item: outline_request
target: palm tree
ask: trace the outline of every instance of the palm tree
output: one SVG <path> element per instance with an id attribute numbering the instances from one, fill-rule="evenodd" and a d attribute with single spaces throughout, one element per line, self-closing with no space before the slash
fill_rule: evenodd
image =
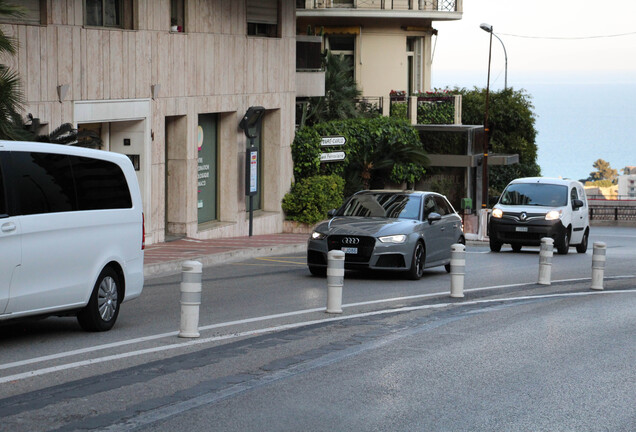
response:
<path id="1" fill-rule="evenodd" d="M 0 64 L 0 139 L 8 139 L 12 140 L 21 139 L 28 139 L 30 134 L 23 129 L 23 121 L 20 115 L 25 101 L 18 74 L 5 65 Z M 0 29 L 0 55 L 15 55 L 17 50 L 17 44 L 14 38 L 7 36 Z M 24 9 L 10 4 L 5 0 L 0 0 L 0 16 L 7 16 L 20 17 L 24 15 Z"/>
<path id="2" fill-rule="evenodd" d="M 309 109 L 306 119 L 309 124 L 313 124 L 336 120 L 359 117 L 360 115 L 356 106 L 356 99 L 362 94 L 358 89 L 352 73 L 353 67 L 345 57 L 341 55 L 335 55 L 328 51 L 325 57 L 325 96 L 317 98 L 310 98 Z"/>

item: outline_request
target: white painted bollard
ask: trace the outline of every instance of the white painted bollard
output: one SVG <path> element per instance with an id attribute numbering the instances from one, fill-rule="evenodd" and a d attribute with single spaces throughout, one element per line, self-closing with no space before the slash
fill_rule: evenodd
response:
<path id="1" fill-rule="evenodd" d="M 451 247 L 451 259 L 450 263 L 451 273 L 451 282 L 450 297 L 457 298 L 464 298 L 464 293 L 463 295 L 465 272 L 465 245 L 461 244 L 453 244 Z"/>
<path id="2" fill-rule="evenodd" d="M 333 250 L 328 252 L 327 281 L 327 303 L 326 312 L 337 314 L 342 313 L 342 292 L 344 280 L 344 273 L 345 253 L 339 250 Z"/>
<path id="3" fill-rule="evenodd" d="M 202 264 L 197 261 L 186 261 L 182 263 L 182 281 L 180 287 L 181 298 L 180 296 L 181 311 L 180 330 L 178 336 L 185 338 L 195 338 L 200 336 L 198 329 L 199 319 L 199 308 L 201 303 L 202 281 Z"/>
<path id="4" fill-rule="evenodd" d="M 596 290 L 603 290 L 604 271 L 606 260 L 606 244 L 602 242 L 594 242 L 593 246 L 592 267 L 592 278 L 591 289 Z"/>
<path id="5" fill-rule="evenodd" d="M 546 237 L 541 239 L 541 242 L 539 258 L 539 267 L 538 284 L 547 285 L 551 285 L 551 270 L 553 254 L 554 239 Z"/>

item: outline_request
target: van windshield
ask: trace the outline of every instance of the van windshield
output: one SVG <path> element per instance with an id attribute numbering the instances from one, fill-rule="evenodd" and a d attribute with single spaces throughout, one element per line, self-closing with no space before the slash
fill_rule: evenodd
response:
<path id="1" fill-rule="evenodd" d="M 537 206 L 560 207 L 567 205 L 567 186 L 563 185 L 559 185 L 535 183 L 519 183 L 509 185 L 501 196 L 500 203 L 503 205 L 530 205 Z"/>

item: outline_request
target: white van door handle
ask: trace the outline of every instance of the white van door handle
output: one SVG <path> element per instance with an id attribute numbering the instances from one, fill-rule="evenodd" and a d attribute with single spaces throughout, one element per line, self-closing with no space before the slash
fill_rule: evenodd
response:
<path id="1" fill-rule="evenodd" d="M 11 232 L 16 230 L 16 226 L 13 222 L 9 222 L 4 224 L 3 223 L 1 230 L 2 228 L 2 232 Z"/>

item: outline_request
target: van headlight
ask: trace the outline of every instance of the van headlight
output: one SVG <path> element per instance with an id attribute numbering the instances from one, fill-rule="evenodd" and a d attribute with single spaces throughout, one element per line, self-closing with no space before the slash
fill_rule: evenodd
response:
<path id="1" fill-rule="evenodd" d="M 383 236 L 378 238 L 379 241 L 383 243 L 404 243 L 406 240 L 407 236 L 405 235 L 391 235 L 389 236 Z"/>
<path id="2" fill-rule="evenodd" d="M 545 220 L 549 220 L 547 221 L 553 220 L 557 220 L 561 218 L 562 214 L 562 210 L 552 210 L 548 212 L 547 212 L 545 216 Z"/>
<path id="3" fill-rule="evenodd" d="M 497 218 L 502 218 L 503 216 L 503 212 L 501 209 L 497 208 L 494 208 L 492 212 L 492 217 Z"/>
<path id="4" fill-rule="evenodd" d="M 317 231 L 313 231 L 311 235 L 311 238 L 314 240 L 320 240 L 324 239 L 327 235 L 323 233 L 321 233 Z"/>

